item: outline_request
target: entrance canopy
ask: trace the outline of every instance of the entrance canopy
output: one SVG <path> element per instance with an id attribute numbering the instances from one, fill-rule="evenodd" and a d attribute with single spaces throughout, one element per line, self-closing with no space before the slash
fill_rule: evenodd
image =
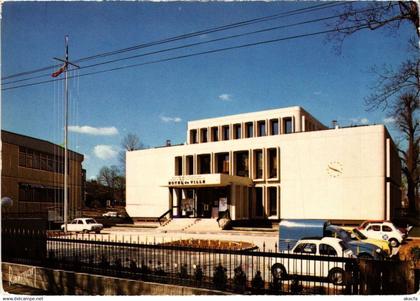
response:
<path id="1" fill-rule="evenodd" d="M 168 179 L 167 185 L 163 185 L 163 187 L 176 188 L 186 188 L 209 187 L 218 187 L 228 186 L 232 184 L 244 186 L 252 186 L 253 182 L 252 179 L 245 177 L 235 176 L 224 174 L 201 174 L 199 175 L 192 175 L 178 176 L 174 176 Z"/>

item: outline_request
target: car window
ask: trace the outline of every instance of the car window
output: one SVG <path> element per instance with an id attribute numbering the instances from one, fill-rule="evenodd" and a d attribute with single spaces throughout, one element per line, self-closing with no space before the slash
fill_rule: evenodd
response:
<path id="1" fill-rule="evenodd" d="M 81 220 L 77 221 L 77 224 L 83 224 L 83 222 L 84 221 Z"/>
<path id="2" fill-rule="evenodd" d="M 89 224 L 95 224 L 96 223 L 94 219 L 86 219 L 86 223 Z"/>
<path id="3" fill-rule="evenodd" d="M 77 224 L 77 220 L 74 220 L 70 223 L 73 224 Z"/>
<path id="4" fill-rule="evenodd" d="M 367 230 L 368 231 L 380 231 L 380 226 L 378 225 L 372 225 L 368 227 Z"/>
<path id="5" fill-rule="evenodd" d="M 304 243 L 300 244 L 295 248 L 294 253 L 314 254 L 316 254 L 316 245 L 312 243 Z"/>
<path id="6" fill-rule="evenodd" d="M 387 232 L 392 232 L 392 228 L 388 227 L 390 226 L 383 225 L 382 227 L 382 231 Z"/>
<path id="7" fill-rule="evenodd" d="M 337 253 L 335 249 L 331 246 L 327 244 L 320 244 L 319 249 L 319 253 L 320 255 L 337 256 Z"/>

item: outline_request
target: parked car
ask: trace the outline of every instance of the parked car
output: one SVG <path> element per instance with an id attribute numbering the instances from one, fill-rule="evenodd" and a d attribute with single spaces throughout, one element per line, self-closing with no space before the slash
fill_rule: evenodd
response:
<path id="1" fill-rule="evenodd" d="M 375 245 L 359 241 L 353 241 L 348 233 L 337 226 L 331 225 L 328 220 L 304 220 L 298 219 L 294 220 L 290 219 L 291 220 L 282 220 L 279 225 L 279 251 L 291 250 L 296 244 L 298 240 L 307 237 L 336 237 L 342 239 L 347 248 L 351 249 L 355 255 L 361 258 L 380 259 L 388 255 Z"/>
<path id="2" fill-rule="evenodd" d="M 86 233 L 91 232 L 99 233 L 103 229 L 103 225 L 99 223 L 98 223 L 92 218 L 75 218 L 71 223 L 67 224 L 67 230 L 73 232 L 82 232 Z M 64 225 L 65 224 L 61 225 L 61 229 L 64 230 Z"/>
<path id="3" fill-rule="evenodd" d="M 369 243 L 375 245 L 384 251 L 387 255 L 391 255 L 391 249 L 388 242 L 387 241 L 370 238 L 367 237 L 356 228 L 352 227 L 342 227 L 350 236 L 352 240 L 363 241 L 361 242 Z"/>
<path id="4" fill-rule="evenodd" d="M 361 241 L 352 240 L 350 236 L 345 230 L 338 226 L 332 225 L 328 225 L 325 230 L 324 236 L 335 237 L 342 239 L 345 244 L 347 248 L 351 249 L 356 256 L 360 258 L 371 259 L 384 259 L 388 255 L 381 249 L 377 246 L 373 244 Z"/>
<path id="5" fill-rule="evenodd" d="M 104 217 L 118 217 L 118 213 L 115 211 L 109 211 L 103 214 L 101 215 Z"/>
<path id="6" fill-rule="evenodd" d="M 408 232 L 412 227 L 404 229 L 404 233 L 396 227 L 393 223 L 389 221 L 377 220 L 369 220 L 362 223 L 357 229 L 367 237 L 370 238 L 379 239 L 383 240 L 388 241 L 391 247 L 394 248 L 398 247 L 404 240 L 408 236 Z"/>
<path id="7" fill-rule="evenodd" d="M 295 258 L 276 258 L 274 263 L 271 268 L 272 276 L 276 279 L 287 279 L 291 275 L 309 276 L 326 278 L 334 284 L 341 285 L 344 283 L 344 262 L 327 261 Z M 340 238 L 324 237 L 321 238 L 300 239 L 289 253 L 294 254 L 329 256 L 342 257 L 354 257 L 353 251 L 349 250 Z"/>

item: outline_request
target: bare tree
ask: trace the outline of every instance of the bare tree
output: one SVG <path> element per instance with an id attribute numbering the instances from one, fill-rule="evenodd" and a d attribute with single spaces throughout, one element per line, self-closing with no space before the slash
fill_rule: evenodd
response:
<path id="1" fill-rule="evenodd" d="M 394 115 L 396 125 L 406 140 L 406 146 L 405 150 L 399 149 L 402 165 L 402 171 L 406 180 L 407 198 L 409 202 L 409 211 L 414 212 L 420 208 L 416 208 L 416 203 L 419 197 L 420 179 L 420 128 L 418 112 L 420 106 L 419 97 L 412 94 L 404 94 L 400 96 L 399 101 L 394 104 L 391 109 Z"/>
<path id="2" fill-rule="evenodd" d="M 341 51 L 342 44 L 345 38 L 363 29 L 375 30 L 381 28 L 388 29 L 392 32 L 395 32 L 401 25 L 403 23 L 407 22 L 413 25 L 418 37 L 420 36 L 419 15 L 419 9 L 417 3 L 413 1 L 373 1 L 369 2 L 363 2 L 363 8 L 359 8 L 357 2 L 356 3 L 351 2 L 346 4 L 342 10 L 340 17 L 335 23 L 329 24 L 329 26 L 337 30 L 329 35 L 328 38 L 337 42 L 336 46 L 338 51 Z"/>
<path id="3" fill-rule="evenodd" d="M 114 189 L 116 184 L 116 178 L 121 175 L 119 174 L 121 173 L 117 166 L 113 165 L 111 167 L 105 166 L 101 168 L 97 177 L 99 183 L 112 189 Z"/>
<path id="4" fill-rule="evenodd" d="M 145 148 L 144 144 L 140 141 L 139 137 L 135 134 L 129 133 L 122 139 L 121 144 L 122 149 L 119 154 L 119 160 L 121 165 L 121 169 L 125 172 L 126 160 L 126 152 L 128 151 L 132 151 L 136 150 L 143 149 Z"/>

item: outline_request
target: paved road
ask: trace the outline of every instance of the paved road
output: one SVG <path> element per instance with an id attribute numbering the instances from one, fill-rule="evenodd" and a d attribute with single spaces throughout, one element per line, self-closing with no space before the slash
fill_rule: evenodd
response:
<path id="1" fill-rule="evenodd" d="M 6 292 L 10 294 L 23 295 L 48 295 L 48 292 L 43 290 L 30 287 L 17 284 L 11 284 L 7 281 L 2 281 L 3 289 Z M 2 292 L 2 297 L 7 297 L 7 293 Z"/>

